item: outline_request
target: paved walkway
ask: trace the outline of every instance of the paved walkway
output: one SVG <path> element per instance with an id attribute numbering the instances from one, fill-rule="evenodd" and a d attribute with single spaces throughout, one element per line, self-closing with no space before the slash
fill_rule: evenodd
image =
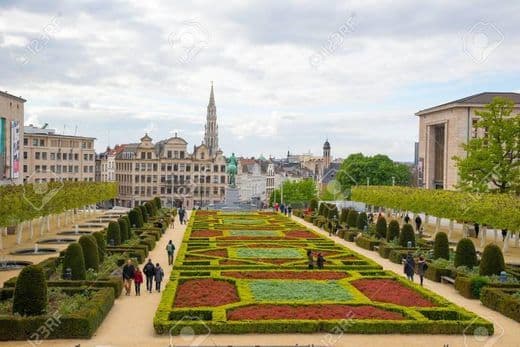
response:
<path id="1" fill-rule="evenodd" d="M 504 346 L 509 347 L 520 346 L 520 324 L 482 306 L 478 300 L 468 300 L 461 296 L 450 286 L 432 282 L 426 280 L 425 285 L 455 303 L 493 321 L 496 327 L 496 336 L 491 339 L 480 341 L 471 336 L 454 335 L 366 335 L 296 334 L 282 334 L 260 335 L 256 334 L 238 335 L 219 335 L 199 336 L 194 339 L 175 337 L 172 342 L 176 346 L 301 346 L 308 345 L 332 347 L 363 346 L 379 347 L 402 346 L 434 346 L 443 347 Z M 155 336 L 152 324 L 153 318 L 161 297 L 158 293 L 148 294 L 143 292 L 141 297 L 120 297 L 92 340 L 73 341 L 61 340 L 46 341 L 42 345 L 62 347 L 79 346 L 99 347 L 104 346 L 124 347 L 131 346 L 170 346 L 170 336 Z M 167 265 L 167 258 L 165 250 L 167 241 L 172 239 L 176 245 L 180 244 L 185 230 L 184 226 L 180 226 L 177 219 L 175 230 L 168 230 L 158 243 L 154 251 L 150 253 L 151 260 L 164 264 L 166 278 L 169 277 L 170 269 Z M 337 242 L 373 259 L 387 269 L 400 274 L 402 267 L 380 257 L 377 253 L 365 250 L 343 240 L 332 238 Z M 0 342 L 0 346 L 26 346 L 28 342 Z M 293 218 L 327 237 L 327 233 L 298 218 Z"/>

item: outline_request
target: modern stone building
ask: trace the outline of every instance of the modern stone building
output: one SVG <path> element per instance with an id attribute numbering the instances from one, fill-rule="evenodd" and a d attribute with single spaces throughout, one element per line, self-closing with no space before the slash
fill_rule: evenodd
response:
<path id="1" fill-rule="evenodd" d="M 35 182 L 63 180 L 76 181 L 94 181 L 95 177 L 95 153 L 94 144 L 95 138 L 90 137 L 56 134 L 55 130 L 49 129 L 45 126 L 40 128 L 30 125 L 24 127 L 23 148 L 23 180 L 28 183 Z"/>
<path id="2" fill-rule="evenodd" d="M 4 92 L 0 92 L 0 184 L 19 184 L 23 182 L 23 175 L 22 171 L 23 165 L 22 149 L 24 137 L 23 135 L 24 113 L 24 104 L 26 100 L 16 96 Z"/>
<path id="3" fill-rule="evenodd" d="M 138 143 L 122 145 L 115 157 L 115 178 L 119 185 L 119 194 L 115 204 L 126 207 L 131 207 L 149 200 L 158 195 L 166 206 L 183 206 L 190 209 L 217 203 L 223 202 L 228 181 L 226 170 L 226 161 L 218 145 L 218 139 L 216 111 L 213 85 L 211 85 L 210 100 L 208 105 L 204 140 L 202 144 L 194 147 L 192 152 L 188 151 L 187 142 L 176 134 L 171 138 L 154 143 L 151 137 L 147 135 L 143 136 Z"/>
<path id="4" fill-rule="evenodd" d="M 466 155 L 461 145 L 468 142 L 472 138 L 485 136 L 485 129 L 477 129 L 475 125 L 479 119 L 475 112 L 481 110 L 496 97 L 510 98 L 515 104 L 515 113 L 520 112 L 520 94 L 509 92 L 485 92 L 419 111 L 415 115 L 419 117 L 419 155 L 417 168 L 418 186 L 430 189 L 454 189 L 458 181 L 458 174 L 453 157 Z"/>

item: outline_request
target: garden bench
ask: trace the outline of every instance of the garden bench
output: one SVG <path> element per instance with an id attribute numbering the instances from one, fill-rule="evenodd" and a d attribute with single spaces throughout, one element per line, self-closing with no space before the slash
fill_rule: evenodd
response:
<path id="1" fill-rule="evenodd" d="M 446 283 L 455 284 L 455 279 L 451 277 L 447 276 L 441 276 L 441 283 Z"/>
<path id="2" fill-rule="evenodd" d="M 376 251 L 380 250 L 379 249 L 379 245 L 375 245 L 377 246 L 373 246 L 373 250 Z"/>

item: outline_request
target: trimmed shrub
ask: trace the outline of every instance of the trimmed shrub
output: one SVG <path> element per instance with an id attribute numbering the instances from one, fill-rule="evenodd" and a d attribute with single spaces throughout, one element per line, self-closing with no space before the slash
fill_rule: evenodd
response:
<path id="1" fill-rule="evenodd" d="M 472 268 L 477 265 L 477 259 L 476 250 L 474 245 L 472 241 L 468 238 L 463 238 L 457 243 L 454 262 L 454 267 L 465 266 L 469 268 Z"/>
<path id="2" fill-rule="evenodd" d="M 380 241 L 379 240 L 364 236 L 363 236 L 356 238 L 356 239 L 355 243 L 360 247 L 369 250 L 374 250 L 374 246 L 378 246 L 380 243 Z"/>
<path id="3" fill-rule="evenodd" d="M 86 280 L 86 272 L 85 261 L 82 246 L 78 243 L 71 243 L 67 248 L 64 256 L 63 263 L 63 274 L 65 274 L 66 269 L 70 268 L 72 273 L 72 280 Z"/>
<path id="4" fill-rule="evenodd" d="M 312 198 L 309 203 L 309 207 L 312 211 L 316 211 L 316 210 L 318 207 L 318 200 L 316 198 Z"/>
<path id="5" fill-rule="evenodd" d="M 33 316 L 43 314 L 46 310 L 48 301 L 47 294 L 47 286 L 44 271 L 39 265 L 30 265 L 23 268 L 17 279 L 13 300 L 13 313 L 22 315 L 23 316 Z"/>
<path id="6" fill-rule="evenodd" d="M 101 232 L 96 232 L 91 235 L 95 238 L 97 246 L 98 251 L 99 261 L 101 264 L 104 260 L 104 258 L 106 251 L 106 242 L 104 236 Z"/>
<path id="7" fill-rule="evenodd" d="M 136 208 L 133 209 L 128 212 L 128 216 L 130 223 L 130 227 L 142 228 L 140 227 L 142 227 L 144 223 L 142 223 L 142 216 L 140 216 L 140 210 Z"/>
<path id="8" fill-rule="evenodd" d="M 350 210 L 351 209 L 346 208 L 342 208 L 341 211 L 340 215 L 340 219 L 339 220 L 342 225 L 346 225 L 347 224 L 348 214 Z"/>
<path id="9" fill-rule="evenodd" d="M 130 220 L 128 216 L 129 215 L 124 215 L 120 217 L 120 218 L 125 220 L 128 227 L 127 231 L 128 235 L 128 239 L 131 239 L 133 236 L 132 228 L 131 225 Z"/>
<path id="10" fill-rule="evenodd" d="M 400 227 L 398 222 L 396 220 L 392 220 L 388 225 L 386 237 L 387 241 L 389 242 L 395 239 L 399 238 L 400 231 Z"/>
<path id="11" fill-rule="evenodd" d="M 109 223 L 107 233 L 107 243 L 110 245 L 119 245 L 121 242 L 121 235 L 119 223 L 113 221 Z"/>
<path id="12" fill-rule="evenodd" d="M 376 234 L 378 238 L 385 238 L 387 234 L 387 223 L 385 218 L 381 216 L 377 219 L 376 226 Z"/>
<path id="13" fill-rule="evenodd" d="M 319 204 L 318 213 L 319 216 L 324 216 L 324 214 L 326 210 L 325 203 L 323 202 Z"/>
<path id="14" fill-rule="evenodd" d="M 407 223 L 403 225 L 401 232 L 399 236 L 399 245 L 402 247 L 408 247 L 408 242 L 411 242 L 412 247 L 415 247 L 415 237 L 414 230 L 411 224 Z"/>
<path id="15" fill-rule="evenodd" d="M 155 197 L 153 200 L 153 204 L 154 203 L 157 210 L 160 210 L 162 207 L 162 203 L 160 198 L 159 197 Z"/>
<path id="16" fill-rule="evenodd" d="M 136 207 L 140 210 L 143 221 L 145 224 L 148 220 L 148 216 L 149 217 L 146 207 L 144 205 L 140 205 Z"/>
<path id="17" fill-rule="evenodd" d="M 82 235 L 78 241 L 82 248 L 85 262 L 85 267 L 88 271 L 88 269 L 92 269 L 97 272 L 99 268 L 99 256 L 97 246 L 97 241 L 93 236 L 89 235 Z"/>
<path id="18" fill-rule="evenodd" d="M 368 220 L 367 215 L 365 212 L 360 212 L 357 217 L 356 224 L 357 229 L 361 230 L 363 231 L 368 224 Z"/>
<path id="19" fill-rule="evenodd" d="M 155 216 L 154 206 L 153 206 L 151 202 L 146 202 L 144 205 L 146 209 L 147 213 L 147 215 L 151 217 Z"/>
<path id="20" fill-rule="evenodd" d="M 484 287 L 481 292 L 480 299 L 483 304 L 487 307 L 499 312 L 508 317 L 520 322 L 520 299 L 516 298 L 512 296 L 517 290 L 503 290 L 496 288 Z"/>
<path id="21" fill-rule="evenodd" d="M 437 259 L 441 258 L 449 260 L 449 243 L 447 234 L 444 232 L 438 232 L 435 236 L 433 252 L 433 259 Z"/>
<path id="22" fill-rule="evenodd" d="M 134 208 L 137 212 L 138 216 L 138 221 L 139 225 L 144 226 L 144 224 L 146 221 L 144 215 L 143 217 L 143 212 L 141 208 L 139 206 Z"/>
<path id="23" fill-rule="evenodd" d="M 349 211 L 347 219 L 347 223 L 349 227 L 354 228 L 358 225 L 357 224 L 358 212 L 355 210 L 353 209 Z"/>
<path id="24" fill-rule="evenodd" d="M 129 239 L 129 226 L 124 218 L 119 218 L 118 221 L 120 231 L 120 235 L 121 243 L 122 243 Z"/>
<path id="25" fill-rule="evenodd" d="M 480 263 L 479 274 L 483 276 L 499 275 L 501 271 L 505 271 L 505 264 L 503 255 L 501 249 L 497 245 L 493 244 L 488 244 L 484 249 Z"/>
<path id="26" fill-rule="evenodd" d="M 338 216 L 338 210 L 335 204 L 328 204 L 327 209 L 328 211 L 327 218 L 331 220 L 335 217 L 337 218 Z"/>

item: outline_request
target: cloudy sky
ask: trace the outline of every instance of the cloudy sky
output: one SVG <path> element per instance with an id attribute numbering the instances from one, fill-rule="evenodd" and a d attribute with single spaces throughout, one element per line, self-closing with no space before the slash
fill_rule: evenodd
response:
<path id="1" fill-rule="evenodd" d="M 353 152 L 385 153 L 396 160 L 409 161 L 413 160 L 413 144 L 418 135 L 415 111 L 483 91 L 520 91 L 520 26 L 517 21 L 520 10 L 519 1 L 451 1 L 392 1 L 370 0 L 346 1 L 153 1 L 83 1 L 0 0 L 0 89 L 26 98 L 26 124 L 48 124 L 61 133 L 95 136 L 98 151 L 110 144 L 136 142 L 146 131 L 156 140 L 167 138 L 177 132 L 192 145 L 201 143 L 211 80 L 214 81 L 221 146 L 226 154 L 280 156 L 289 151 L 319 153 L 326 137 L 331 142 L 333 155 L 344 157 Z"/>

